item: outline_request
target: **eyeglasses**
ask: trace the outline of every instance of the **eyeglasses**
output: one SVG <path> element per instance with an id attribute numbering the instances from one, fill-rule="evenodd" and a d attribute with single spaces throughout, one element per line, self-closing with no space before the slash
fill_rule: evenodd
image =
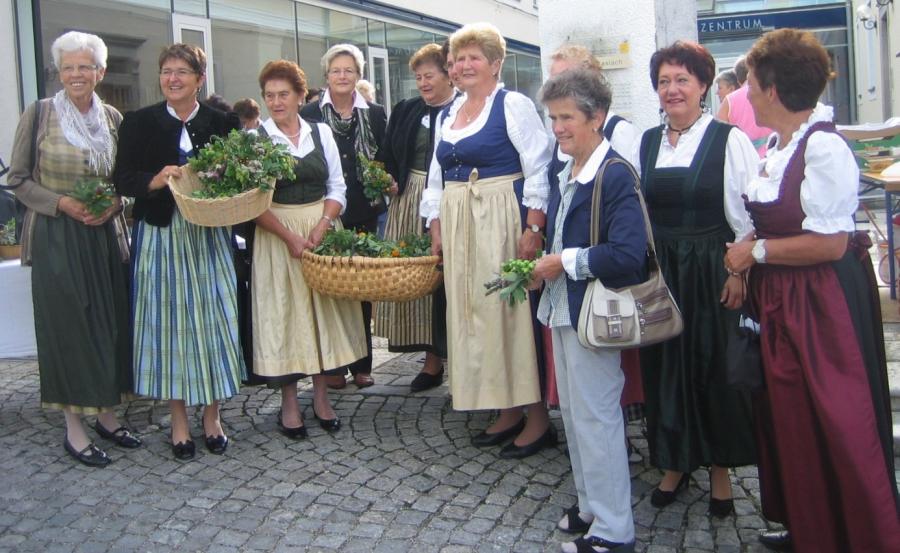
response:
<path id="1" fill-rule="evenodd" d="M 176 76 L 180 78 L 183 78 L 196 73 L 195 71 L 183 69 L 172 70 L 170 69 L 162 69 L 159 74 L 162 76 L 167 78 L 172 76 Z"/>
<path id="2" fill-rule="evenodd" d="M 332 69 L 328 71 L 328 75 L 337 77 L 340 76 L 353 76 L 357 74 L 357 70 L 348 68 L 346 69 Z"/>
<path id="3" fill-rule="evenodd" d="M 79 65 L 65 65 L 60 68 L 60 73 L 68 75 L 78 73 L 86 73 L 96 71 L 99 67 L 95 64 L 83 64 Z"/>

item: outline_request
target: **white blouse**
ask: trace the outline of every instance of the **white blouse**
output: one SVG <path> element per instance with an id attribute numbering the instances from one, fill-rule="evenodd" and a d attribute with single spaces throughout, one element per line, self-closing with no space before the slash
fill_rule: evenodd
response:
<path id="1" fill-rule="evenodd" d="M 318 127 L 324 155 L 329 173 L 326 183 L 326 200 L 334 200 L 341 204 L 341 214 L 346 206 L 346 186 L 343 176 L 339 152 L 331 130 L 326 123 L 315 123 Z M 265 120 L 262 124 L 271 139 L 274 143 L 286 145 L 293 156 L 297 158 L 303 158 L 314 150 L 315 146 L 310 125 L 298 116 L 300 127 L 300 134 L 297 146 L 295 146 L 277 126 L 271 118 Z"/>
<path id="2" fill-rule="evenodd" d="M 523 203 L 526 207 L 546 212 L 549 194 L 547 167 L 551 158 L 553 145 L 531 100 L 520 93 L 509 91 L 505 96 L 504 105 L 507 133 L 511 142 L 518 152 L 524 178 Z M 479 132 L 487 123 L 496 94 L 504 85 L 499 82 L 494 91 L 489 95 L 481 112 L 473 122 L 461 129 L 451 129 L 457 113 L 466 100 L 466 94 L 458 96 L 451 105 L 446 119 L 440 113 L 436 123 L 434 145 L 439 144 L 441 140 L 454 144 Z M 442 169 L 437 159 L 437 145 L 430 166 L 426 188 L 423 192 L 420 207 L 420 215 L 426 218 L 426 226 L 439 216 L 443 184 Z"/>
<path id="3" fill-rule="evenodd" d="M 753 230 L 752 222 L 745 208 L 742 196 L 745 192 L 750 179 L 756 174 L 759 157 L 750 140 L 744 132 L 735 127 L 729 133 L 725 151 L 723 208 L 727 220 L 737 239 L 741 239 Z M 686 132 L 680 136 L 675 146 L 670 145 L 664 127 L 662 131 L 663 135 L 656 161 L 656 168 L 686 167 L 690 166 L 705 133 L 713 118 L 710 114 L 705 114 Z M 641 139 L 634 143 L 631 153 L 631 161 L 638 172 L 642 173 L 640 162 L 640 151 Z"/>
<path id="4" fill-rule="evenodd" d="M 858 207 L 859 170 L 852 152 L 839 134 L 825 132 L 816 132 L 809 137 L 805 154 L 806 168 L 800 190 L 801 207 L 806 216 L 802 223 L 803 230 L 824 234 L 855 231 L 853 216 Z M 780 187 L 788 162 L 795 152 L 800 140 L 812 124 L 833 119 L 833 108 L 819 103 L 807 121 L 794 132 L 788 144 L 783 147 L 779 140 L 774 148 L 768 148 L 765 159 L 759 162 L 760 170 L 747 187 L 748 198 L 753 201 L 770 202 L 777 199 Z"/>

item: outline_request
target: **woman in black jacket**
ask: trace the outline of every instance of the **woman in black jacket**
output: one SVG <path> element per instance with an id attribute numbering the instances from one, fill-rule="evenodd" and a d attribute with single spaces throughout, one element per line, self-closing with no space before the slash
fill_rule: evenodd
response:
<path id="1" fill-rule="evenodd" d="M 201 227 L 187 222 L 176 208 L 168 183 L 169 178 L 181 175 L 180 167 L 212 138 L 240 127 L 236 115 L 227 115 L 197 102 L 197 95 L 205 79 L 206 55 L 194 45 L 175 44 L 164 50 L 159 59 L 160 86 L 167 101 L 127 114 L 120 129 L 114 180 L 118 193 L 135 198 L 132 274 L 132 298 L 135 393 L 153 398 L 169 400 L 172 417 L 172 445 L 174 456 L 181 460 L 193 458 L 195 449 L 189 430 L 186 405 L 204 405 L 203 420 L 206 447 L 214 454 L 224 453 L 228 441 L 220 424 L 218 402 L 236 394 L 245 368 L 239 345 L 234 267 L 231 254 L 229 229 Z"/>
<path id="2" fill-rule="evenodd" d="M 341 219 L 344 227 L 366 232 L 377 232 L 377 217 L 386 210 L 382 202 L 373 206 L 363 193 L 363 184 L 359 177 L 357 155 L 361 154 L 372 160 L 384 142 L 387 119 L 384 108 L 377 104 L 367 102 L 355 90 L 356 83 L 361 77 L 365 62 L 362 52 L 352 44 L 339 44 L 330 48 L 321 59 L 328 87 L 323 92 L 318 102 L 304 106 L 300 113 L 302 118 L 311 122 L 324 122 L 331 128 L 340 153 L 344 180 L 347 186 L 346 196 L 347 204 Z M 371 334 L 372 303 L 362 302 L 362 310 L 366 333 L 367 356 L 347 366 L 354 378 L 354 382 L 359 388 L 374 385 L 372 377 Z M 333 388 L 343 388 L 346 382 L 343 375 L 329 378 L 329 386 Z"/>
<path id="3" fill-rule="evenodd" d="M 415 75 L 420 97 L 401 101 L 394 107 L 388 124 L 385 142 L 377 156 L 399 185 L 398 192 L 389 207 L 385 235 L 389 239 L 398 240 L 411 234 L 424 235 L 424 225 L 419 213 L 419 206 L 434 148 L 434 126 L 437 115 L 456 95 L 446 68 L 446 59 L 439 44 L 426 44 L 410 58 L 409 66 Z M 446 357 L 446 300 L 442 287 L 434 295 L 407 302 L 387 302 L 379 304 L 375 324 L 375 335 L 388 337 L 390 352 L 426 351 L 426 356 L 422 372 L 411 382 L 411 391 L 417 392 L 441 385 L 443 372 L 441 358 Z"/>

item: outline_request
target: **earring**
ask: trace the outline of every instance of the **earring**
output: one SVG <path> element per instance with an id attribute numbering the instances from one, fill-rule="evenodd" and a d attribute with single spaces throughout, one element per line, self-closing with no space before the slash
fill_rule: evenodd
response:
<path id="1" fill-rule="evenodd" d="M 708 112 L 708 108 L 706 104 L 705 99 L 701 99 L 700 103 L 700 107 L 702 112 Z"/>
<path id="2" fill-rule="evenodd" d="M 659 115 L 660 123 L 661 125 L 665 125 L 667 121 L 667 118 L 663 109 L 661 107 L 659 110 Z"/>

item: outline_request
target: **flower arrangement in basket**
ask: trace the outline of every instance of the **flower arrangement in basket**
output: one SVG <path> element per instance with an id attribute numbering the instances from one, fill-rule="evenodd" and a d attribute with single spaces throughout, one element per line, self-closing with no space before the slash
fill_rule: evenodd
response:
<path id="1" fill-rule="evenodd" d="M 344 229 L 327 232 L 320 245 L 312 251 L 304 251 L 302 259 L 302 270 L 308 285 L 321 294 L 339 298 L 360 301 L 408 301 L 424 296 L 434 291 L 440 283 L 442 275 L 438 267 L 440 257 L 431 255 L 431 241 L 429 235 L 409 235 L 397 241 L 379 239 L 375 234 Z"/>
<path id="2" fill-rule="evenodd" d="M 200 226 L 227 226 L 251 220 L 262 214 L 271 204 L 275 180 L 292 178 L 294 169 L 294 160 L 286 146 L 273 143 L 268 137 L 232 130 L 225 138 L 215 137 L 182 167 L 182 177 L 170 179 L 170 186 L 180 211 L 187 220 Z"/>
<path id="3" fill-rule="evenodd" d="M 16 238 L 16 223 L 15 218 L 12 218 L 4 224 L 0 224 L 0 259 L 15 259 L 20 257 L 21 253 L 21 248 Z"/>

